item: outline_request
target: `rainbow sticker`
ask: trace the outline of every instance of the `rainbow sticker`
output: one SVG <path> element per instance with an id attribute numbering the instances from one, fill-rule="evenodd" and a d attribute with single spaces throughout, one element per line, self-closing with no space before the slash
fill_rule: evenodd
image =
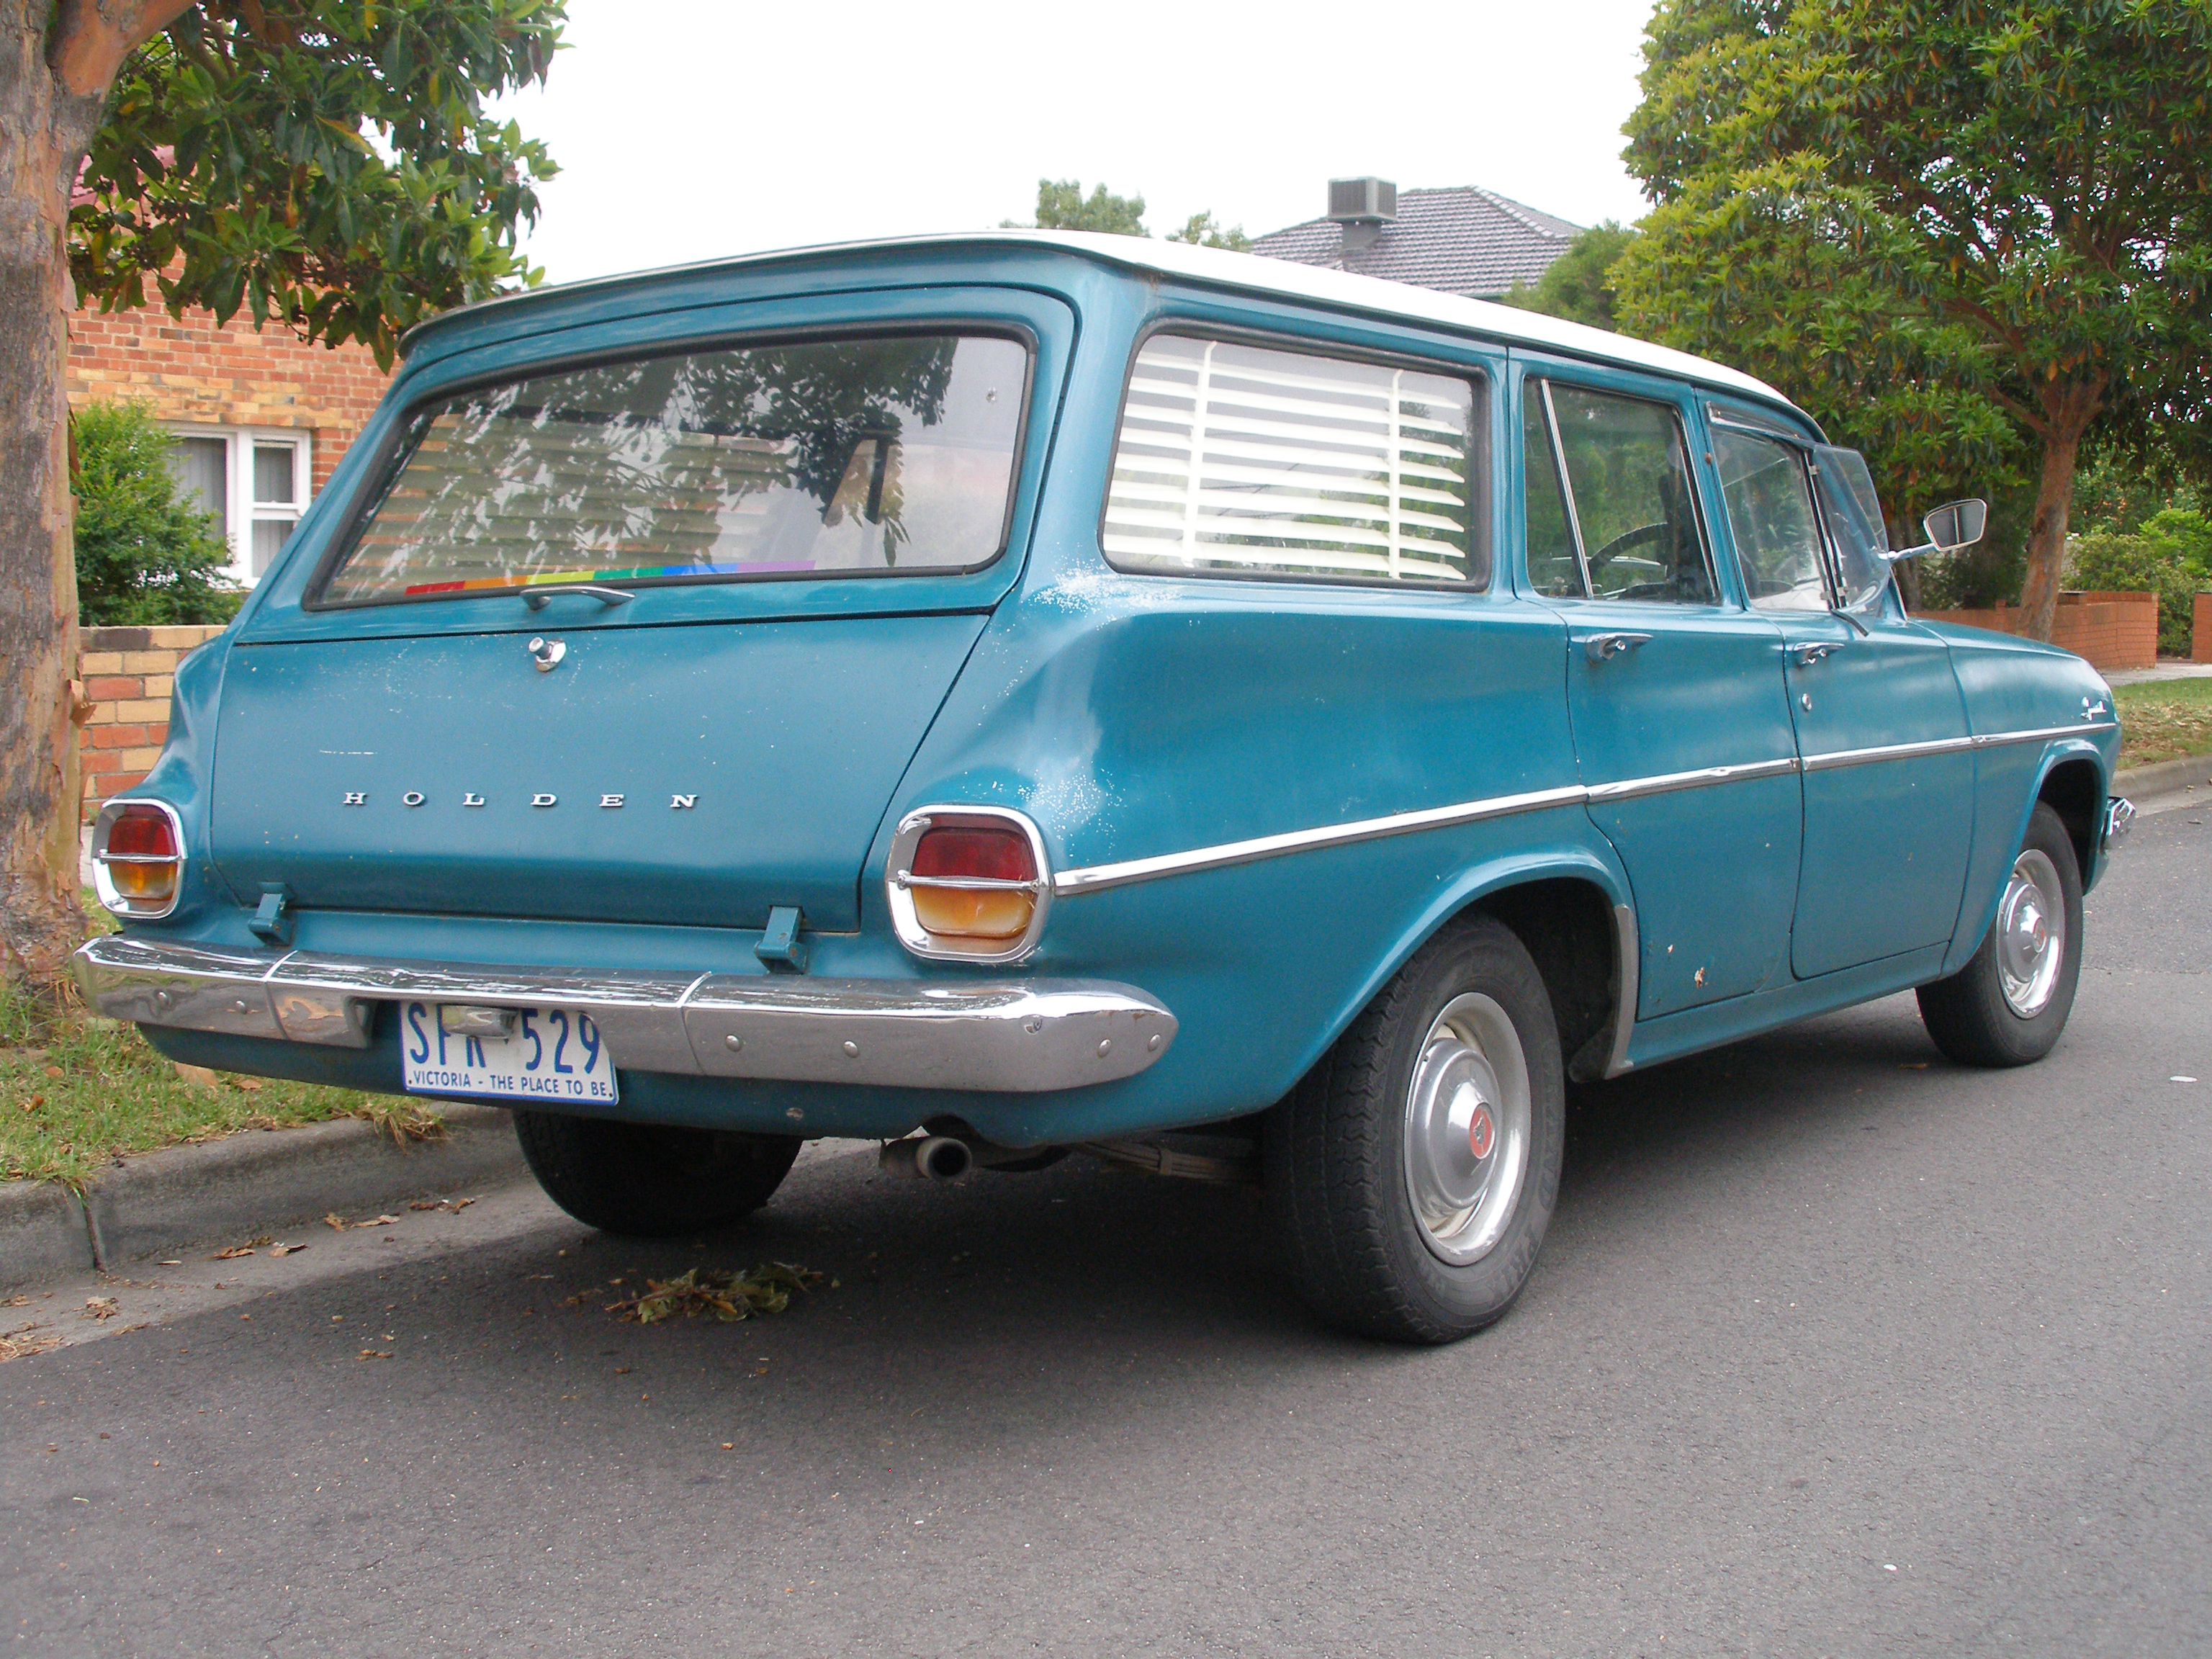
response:
<path id="1" fill-rule="evenodd" d="M 671 565 L 577 569 L 411 585 L 401 590 L 408 597 L 495 591 L 510 591 L 536 586 L 710 576 L 801 573 L 817 568 L 812 561 Z"/>

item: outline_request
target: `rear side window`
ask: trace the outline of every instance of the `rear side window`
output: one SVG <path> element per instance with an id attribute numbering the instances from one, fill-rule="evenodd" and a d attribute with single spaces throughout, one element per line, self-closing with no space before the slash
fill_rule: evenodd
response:
<path id="1" fill-rule="evenodd" d="M 1004 545 L 1027 369 L 1027 349 L 1006 338 L 932 334 L 780 343 L 602 363 L 479 388 L 415 410 L 371 507 L 319 590 L 323 605 L 424 599 L 553 583 L 635 584 L 823 575 L 893 575 L 972 569 L 994 559 Z"/>
<path id="2" fill-rule="evenodd" d="M 1210 339 L 1156 334 L 1139 349 L 1125 402 L 1102 536 L 1109 562 L 1125 571 L 1365 582 L 1436 584 L 1479 591 L 1490 584 L 1484 410 L 1471 379 Z"/>
<path id="3" fill-rule="evenodd" d="M 1537 454 L 1534 424 L 1527 465 L 1531 576 L 1540 590 L 1562 596 L 1705 605 L 1717 601 L 1695 507 L 1679 416 L 1667 404 L 1532 379 L 1524 383 L 1523 402 L 1540 401 L 1549 456 Z M 1578 557 L 1571 574 L 1556 550 L 1540 545 L 1545 490 L 1563 489 L 1569 532 Z"/>

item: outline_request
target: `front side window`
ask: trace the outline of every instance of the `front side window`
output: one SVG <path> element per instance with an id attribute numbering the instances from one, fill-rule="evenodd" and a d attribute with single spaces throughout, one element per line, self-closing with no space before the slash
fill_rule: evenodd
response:
<path id="1" fill-rule="evenodd" d="M 1470 380 L 1398 367 L 1272 349 L 1226 341 L 1156 334 L 1139 349 L 1127 394 L 1102 532 L 1109 563 L 1127 571 L 1488 586 L 1483 410 Z"/>
<path id="2" fill-rule="evenodd" d="M 1524 384 L 1524 401 L 1540 398 L 1572 534 L 1580 553 L 1579 566 L 1562 596 L 1703 605 L 1717 601 L 1693 501 L 1690 473 L 1679 419 L 1669 405 L 1532 379 Z M 1556 555 L 1540 570 L 1537 541 L 1543 466 L 1532 458 L 1528 469 L 1531 576 L 1540 586 L 1549 574 L 1556 583 L 1565 576 Z"/>
<path id="3" fill-rule="evenodd" d="M 1732 538 L 1750 605 L 1762 611 L 1820 611 L 1827 609 L 1828 599 L 1821 559 L 1822 543 L 1802 451 L 1777 441 L 1716 425 L 1713 445 Z"/>
<path id="4" fill-rule="evenodd" d="M 1822 501 L 1835 544 L 1844 609 L 1856 611 L 1877 598 L 1890 580 L 1890 562 L 1884 556 L 1888 545 L 1883 510 L 1869 467 L 1860 452 L 1828 446 L 1818 446 L 1813 450 Z"/>
<path id="5" fill-rule="evenodd" d="M 891 575 L 972 569 L 995 557 L 1004 544 L 1027 369 L 1026 348 L 1004 337 L 933 335 L 831 339 L 663 356 L 550 373 L 467 392 L 415 411 L 374 505 L 321 589 L 324 604 L 418 599 L 553 583 L 628 584 L 813 575 Z"/>

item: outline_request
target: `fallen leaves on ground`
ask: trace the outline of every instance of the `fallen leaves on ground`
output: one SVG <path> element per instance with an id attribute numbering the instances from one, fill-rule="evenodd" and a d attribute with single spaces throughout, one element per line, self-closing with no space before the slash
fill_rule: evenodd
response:
<path id="1" fill-rule="evenodd" d="M 303 1250 L 307 1248 L 305 1244 L 295 1243 L 273 1243 L 269 1248 L 269 1255 L 273 1257 L 281 1257 Z"/>
<path id="2" fill-rule="evenodd" d="M 356 1354 L 357 1360 L 364 1361 L 392 1358 L 391 1352 L 369 1349 L 362 1349 Z"/>
<path id="3" fill-rule="evenodd" d="M 112 1317 L 118 1311 L 116 1298 L 110 1297 L 94 1297 L 87 1298 L 82 1317 L 101 1321 Z"/>
<path id="4" fill-rule="evenodd" d="M 343 1231 L 348 1224 L 342 1217 L 334 1212 L 326 1214 L 323 1218 L 324 1224 L 336 1231 Z"/>
<path id="5" fill-rule="evenodd" d="M 176 1074 L 185 1082 L 209 1089 L 215 1089 L 220 1086 L 216 1073 L 210 1068 L 179 1062 L 173 1062 Z"/>
<path id="6" fill-rule="evenodd" d="M 398 1216 L 389 1214 L 380 1214 L 373 1218 L 352 1224 L 355 1228 L 362 1229 L 396 1224 L 399 1219 Z"/>
<path id="7" fill-rule="evenodd" d="M 49 1351 L 61 1346 L 62 1338 L 34 1322 L 0 1334 L 0 1362 L 26 1357 Z"/>
<path id="8" fill-rule="evenodd" d="M 435 1200 L 420 1200 L 410 1201 L 408 1207 L 410 1211 L 422 1212 L 442 1211 L 455 1214 L 477 1201 L 473 1196 Z"/>
<path id="9" fill-rule="evenodd" d="M 708 1315 L 725 1322 L 740 1321 L 757 1314 L 781 1313 L 788 1305 L 792 1291 L 809 1290 L 823 1279 L 823 1273 L 772 1261 L 745 1270 L 694 1268 L 668 1281 L 647 1279 L 645 1292 L 607 1305 L 605 1310 L 635 1323 L 649 1324 L 678 1316 L 689 1317 Z"/>

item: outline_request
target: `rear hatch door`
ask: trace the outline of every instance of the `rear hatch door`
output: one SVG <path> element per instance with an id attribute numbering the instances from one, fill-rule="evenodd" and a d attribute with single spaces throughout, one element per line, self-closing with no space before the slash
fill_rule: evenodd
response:
<path id="1" fill-rule="evenodd" d="M 217 723 L 210 853 L 242 904 L 281 883 L 296 907 L 759 927 L 774 905 L 798 905 L 819 931 L 856 928 L 861 866 L 889 799 L 998 600 L 1018 576 L 1071 320 L 1060 302 L 1015 290 L 936 290 L 781 301 L 688 313 L 451 355 L 402 380 L 257 597 L 226 664 Z"/>

